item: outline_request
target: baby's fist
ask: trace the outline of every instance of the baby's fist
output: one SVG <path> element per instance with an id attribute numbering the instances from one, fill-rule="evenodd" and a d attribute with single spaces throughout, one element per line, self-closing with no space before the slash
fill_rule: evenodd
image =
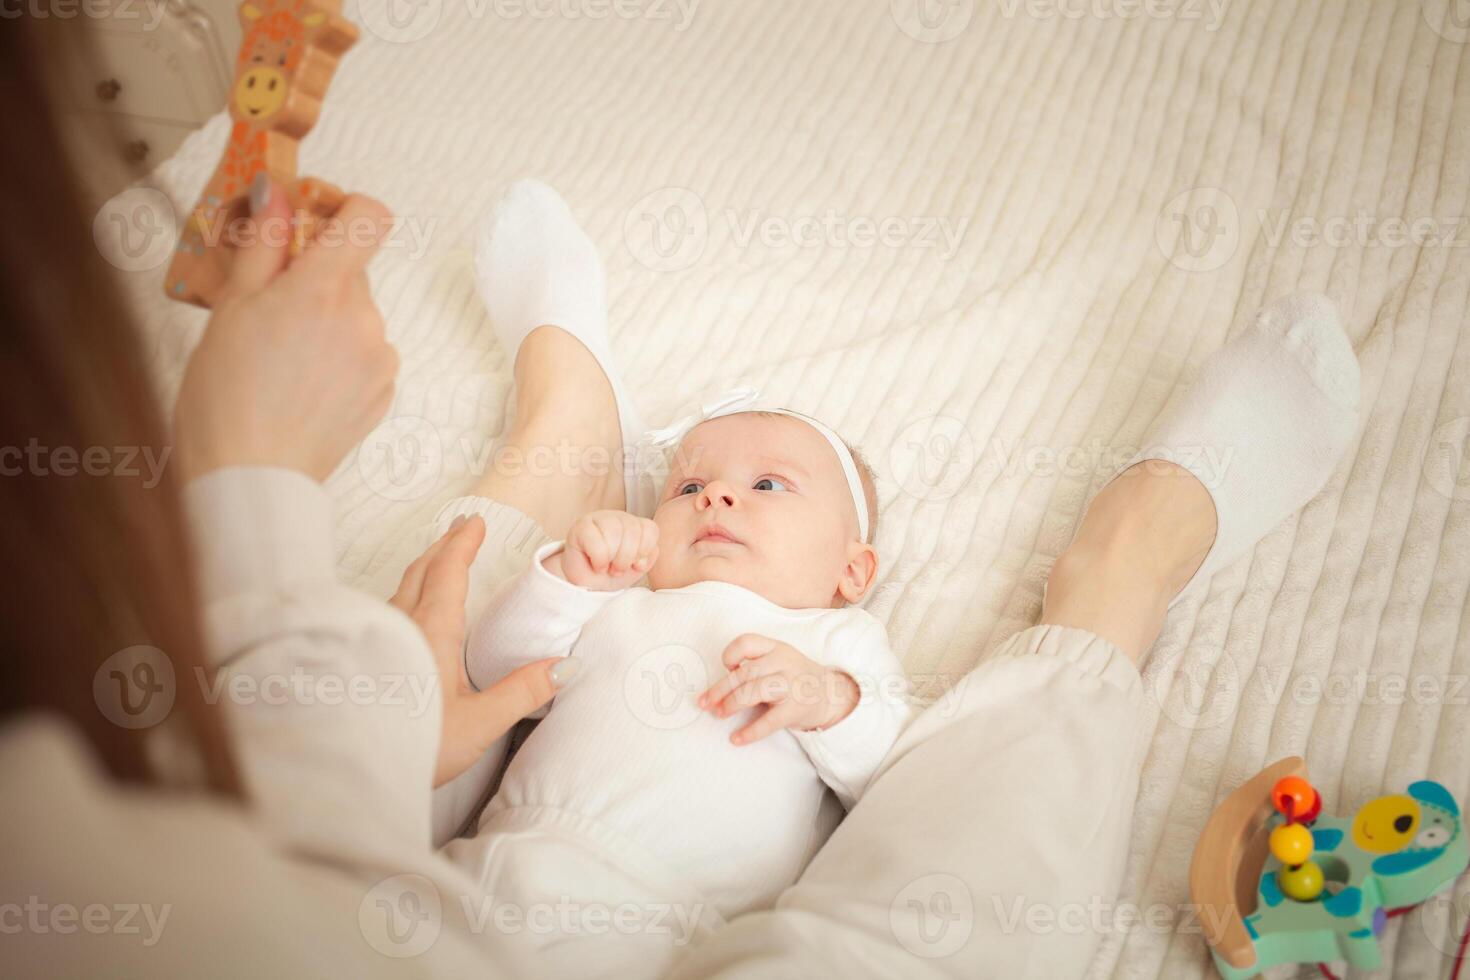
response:
<path id="1" fill-rule="evenodd" d="M 651 568 L 658 555 L 658 527 L 653 521 L 615 510 L 602 510 L 583 515 L 572 525 L 561 553 L 547 560 L 548 571 L 559 571 L 553 564 L 559 560 L 561 574 L 570 584 L 597 591 L 610 591 L 629 587 Z"/>

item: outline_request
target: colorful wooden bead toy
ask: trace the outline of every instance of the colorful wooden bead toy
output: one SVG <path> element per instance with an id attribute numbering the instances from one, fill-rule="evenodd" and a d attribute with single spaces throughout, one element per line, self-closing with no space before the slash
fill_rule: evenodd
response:
<path id="1" fill-rule="evenodd" d="M 228 108 L 234 123 L 224 155 L 182 230 L 176 253 L 165 278 L 165 292 L 173 298 L 206 307 L 228 276 L 235 246 L 232 232 L 249 214 L 248 194 L 257 175 L 264 172 L 286 189 L 294 217 L 290 244 L 296 252 L 311 238 L 320 219 L 334 212 L 344 197 L 335 187 L 313 179 L 297 179 L 297 154 L 300 141 L 317 121 L 325 93 L 342 55 L 357 41 L 357 28 L 340 15 L 340 0 L 245 0 L 238 9 L 244 32 Z"/>
<path id="2" fill-rule="evenodd" d="M 1349 819 L 1322 815 L 1320 796 L 1306 779 L 1304 762 L 1290 757 L 1269 767 L 1231 794 L 1212 815 L 1196 847 L 1190 869 L 1190 890 L 1215 962 L 1224 980 L 1243 980 L 1278 964 L 1346 961 L 1358 969 L 1373 970 L 1381 965 L 1379 940 L 1391 911 L 1419 904 L 1454 883 L 1470 863 L 1470 853 L 1458 803 L 1442 784 L 1430 781 L 1413 782 L 1405 792 L 1373 799 Z"/>
<path id="3" fill-rule="evenodd" d="M 1272 802 L 1277 811 L 1289 820 L 1311 821 L 1320 811 L 1320 798 L 1314 787 L 1304 779 L 1294 776 L 1287 776 L 1278 781 L 1272 789 Z"/>
<path id="4" fill-rule="evenodd" d="M 1289 823 L 1277 827 L 1270 833 L 1269 846 L 1272 854 L 1284 865 L 1298 865 L 1309 859 L 1314 849 L 1313 839 L 1310 831 L 1302 823 Z"/>

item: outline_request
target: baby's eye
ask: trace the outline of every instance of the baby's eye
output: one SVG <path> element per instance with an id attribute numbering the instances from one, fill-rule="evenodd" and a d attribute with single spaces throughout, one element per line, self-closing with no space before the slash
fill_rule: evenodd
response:
<path id="1" fill-rule="evenodd" d="M 753 489 L 763 491 L 787 491 L 789 488 L 778 479 L 771 477 L 764 477 L 757 480 L 753 485 Z"/>
<path id="2" fill-rule="evenodd" d="M 676 495 L 687 495 L 699 492 L 703 485 L 696 481 L 689 481 L 679 486 L 676 491 Z"/>

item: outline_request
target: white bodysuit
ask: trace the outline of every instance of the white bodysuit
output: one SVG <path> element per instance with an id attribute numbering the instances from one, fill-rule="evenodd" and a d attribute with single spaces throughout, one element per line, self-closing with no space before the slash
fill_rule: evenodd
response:
<path id="1" fill-rule="evenodd" d="M 707 926 L 749 909 L 771 906 L 782 889 L 792 884 L 842 816 L 827 787 L 850 809 L 911 717 L 907 682 L 879 621 L 860 608 L 787 609 L 737 585 L 710 580 L 677 589 L 598 592 L 571 585 L 541 565 L 562 546 L 554 542 L 539 549 L 529 568 L 500 587 L 470 639 L 467 660 L 471 681 L 482 688 L 527 662 L 574 653 L 584 664 L 513 759 L 480 822 L 480 837 L 495 833 L 562 844 L 559 881 L 552 855 L 542 854 L 536 867 L 509 868 L 505 853 L 481 861 L 487 891 L 526 893 L 536 880 L 546 895 L 581 889 L 605 893 L 592 869 L 578 869 L 575 854 L 593 854 L 642 884 L 640 893 L 698 904 Z M 727 672 L 720 659 L 728 643 L 745 632 L 787 641 L 815 662 L 841 669 L 856 679 L 863 697 L 847 718 L 823 731 L 781 730 L 753 744 L 735 746 L 728 737 L 756 717 L 756 708 L 721 719 L 695 706 L 696 697 Z"/>

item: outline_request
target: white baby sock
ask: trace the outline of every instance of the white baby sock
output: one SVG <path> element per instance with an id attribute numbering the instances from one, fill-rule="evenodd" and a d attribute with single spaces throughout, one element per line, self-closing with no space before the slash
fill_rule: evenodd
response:
<path id="1" fill-rule="evenodd" d="M 1360 382 L 1359 365 L 1332 301 L 1321 294 L 1307 293 L 1286 296 L 1265 308 L 1251 327 L 1209 357 L 1192 386 L 1155 424 L 1133 464 L 1148 459 L 1168 460 L 1192 472 L 1213 496 L 1219 529 L 1212 549 L 1180 596 L 1247 552 L 1274 527 L 1313 498 L 1325 484 L 1356 433 Z"/>
<path id="2" fill-rule="evenodd" d="M 645 431 L 613 365 L 607 330 L 604 269 L 594 246 L 557 192 L 538 180 L 520 180 L 510 187 L 498 207 L 483 221 L 476 245 L 476 280 L 496 335 L 512 360 L 528 333 L 545 324 L 559 327 L 578 339 L 596 359 L 613 388 L 626 457 L 633 453 Z M 638 471 L 630 466 L 624 471 L 628 510 L 641 513 Z"/>

